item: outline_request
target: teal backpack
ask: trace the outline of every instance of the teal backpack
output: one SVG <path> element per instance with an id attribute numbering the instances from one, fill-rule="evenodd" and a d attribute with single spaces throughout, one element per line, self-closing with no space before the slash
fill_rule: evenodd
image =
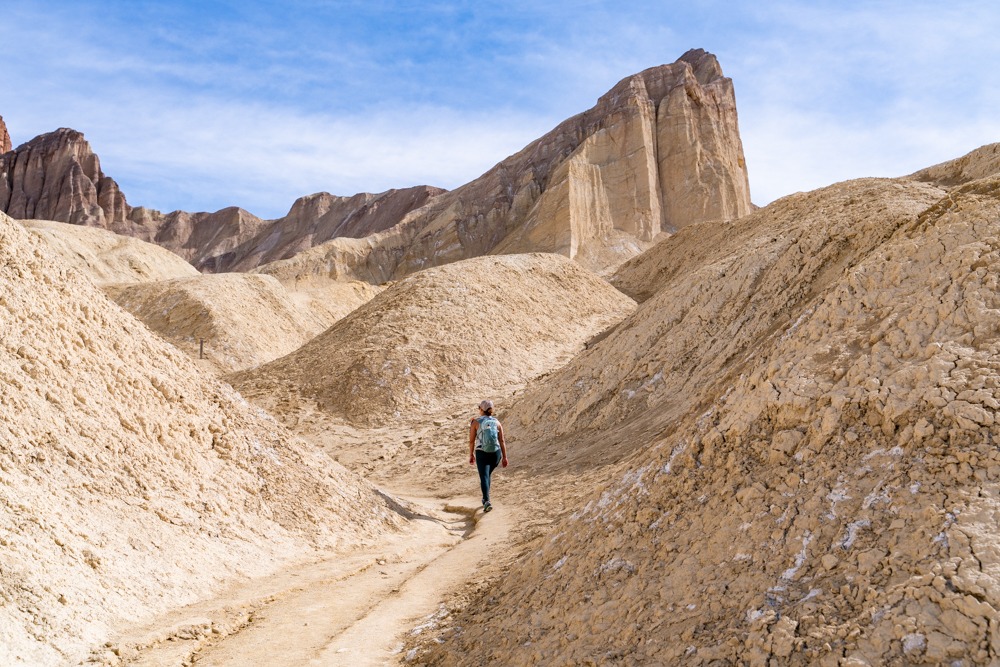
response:
<path id="1" fill-rule="evenodd" d="M 488 453 L 493 453 L 500 450 L 498 434 L 499 428 L 499 422 L 494 416 L 485 416 L 477 418 L 479 424 L 476 437 L 478 447 L 476 448 Z"/>

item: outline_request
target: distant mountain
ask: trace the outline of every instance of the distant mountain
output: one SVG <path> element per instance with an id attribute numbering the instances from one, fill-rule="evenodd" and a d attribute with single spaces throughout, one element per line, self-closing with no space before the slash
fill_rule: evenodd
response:
<path id="1" fill-rule="evenodd" d="M 568 256 L 594 270 L 605 272 L 650 246 L 661 232 L 671 233 L 693 222 L 736 219 L 752 211 L 732 81 L 724 76 L 716 57 L 702 50 L 690 50 L 674 63 L 652 68 L 622 80 L 591 109 L 569 119 L 472 182 L 434 198 L 391 230 L 361 240 L 337 239 L 262 269 L 284 280 L 301 280 L 313 276 L 351 277 L 376 282 L 397 278 L 422 268 L 489 253 L 554 252 Z"/>
<path id="2" fill-rule="evenodd" d="M 473 181 L 451 192 L 425 186 L 342 198 L 322 193 L 299 199 L 284 218 L 264 221 L 235 206 L 213 213 L 162 212 L 129 205 L 114 180 L 102 173 L 98 159 L 80 133 L 66 128 L 40 136 L 0 157 L 0 209 L 17 218 L 47 219 L 96 226 L 156 243 L 181 255 L 202 271 L 244 271 L 278 261 L 265 270 L 283 280 L 354 278 L 379 283 L 431 266 L 482 255 L 537 251 L 561 253 L 596 271 L 607 272 L 650 246 L 662 232 L 671 233 L 693 222 L 736 219 L 752 210 L 732 83 L 711 53 L 692 49 L 673 64 L 655 67 L 624 79 L 587 111 L 569 119 Z"/>
<path id="3" fill-rule="evenodd" d="M 230 207 L 213 213 L 176 211 L 165 214 L 149 208 L 130 206 L 115 180 L 102 172 L 100 162 L 81 132 L 63 128 L 37 137 L 0 157 L 0 209 L 16 219 L 42 219 L 98 227 L 160 245 L 187 259 L 200 270 L 214 272 L 251 269 L 259 264 L 288 257 L 299 251 L 338 236 L 364 236 L 393 226 L 408 212 L 444 190 L 422 186 L 374 194 L 364 193 L 342 198 L 323 192 L 296 200 L 287 216 L 274 220 L 263 220 L 240 208 Z M 0 123 L 0 143 L 7 134 Z"/>

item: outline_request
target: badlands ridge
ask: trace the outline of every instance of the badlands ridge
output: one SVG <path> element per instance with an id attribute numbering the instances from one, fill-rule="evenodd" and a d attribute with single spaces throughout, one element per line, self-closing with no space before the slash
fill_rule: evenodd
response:
<path id="1" fill-rule="evenodd" d="M 250 220 L 245 212 L 157 215 L 129 206 L 81 140 L 62 130 L 0 155 L 0 304 L 0 411 L 0 661 L 4 664 L 403 664 L 988 665 L 1000 662 L 1000 423 L 1000 143 L 902 178 L 850 180 L 751 210 L 731 84 L 710 54 L 693 50 L 677 62 L 627 78 L 596 104 L 467 185 L 448 193 L 431 188 L 340 198 L 322 194 L 296 202 L 294 222 Z M 476 510 L 476 481 L 466 462 L 469 409 L 483 396 L 495 397 L 510 442 L 512 466 L 496 476 L 494 513 Z M 403 579 L 437 582 L 422 599 L 403 581 L 379 589 L 410 556 L 389 547 L 426 533 L 427 558 Z M 273 587 L 335 562 L 358 568 L 316 581 L 328 607 L 303 602 L 307 585 Z M 355 598 L 367 600 L 347 629 L 327 624 Z M 232 586 L 247 581 L 273 592 L 240 598 Z"/>

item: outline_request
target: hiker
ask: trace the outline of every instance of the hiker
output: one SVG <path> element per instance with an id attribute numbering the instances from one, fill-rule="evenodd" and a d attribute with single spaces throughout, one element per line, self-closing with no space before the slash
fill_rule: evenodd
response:
<path id="1" fill-rule="evenodd" d="M 499 421 L 493 415 L 494 406 L 492 400 L 483 400 L 479 405 L 479 416 L 472 419 L 470 425 L 469 448 L 469 461 L 470 465 L 476 464 L 480 479 L 484 512 L 492 511 L 492 505 L 490 501 L 490 484 L 491 474 L 498 466 L 507 467 L 508 462 L 503 429 Z"/>

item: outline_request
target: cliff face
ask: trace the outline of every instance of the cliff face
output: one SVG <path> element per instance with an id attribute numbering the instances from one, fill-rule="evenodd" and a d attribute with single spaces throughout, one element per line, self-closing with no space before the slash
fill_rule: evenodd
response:
<path id="1" fill-rule="evenodd" d="M 596 270 L 605 272 L 648 247 L 660 232 L 673 232 L 693 222 L 735 219 L 751 211 L 748 180 L 739 132 L 732 81 L 724 77 L 714 55 L 693 49 L 672 64 L 656 67 L 627 78 L 602 97 L 593 108 L 570 119 L 470 183 L 437 197 L 388 232 L 358 241 L 338 239 L 262 269 L 285 280 L 304 280 L 314 276 L 353 277 L 376 282 L 397 278 L 425 267 L 490 253 L 557 252 Z"/>
<path id="2" fill-rule="evenodd" d="M 100 162 L 80 133 L 70 129 L 63 128 L 56 131 L 41 135 L 14 151 L 0 155 L 0 209 L 16 219 L 43 219 L 102 227 L 121 233 L 129 233 L 126 222 L 127 208 L 125 198 L 114 181 L 101 172 Z M 6 127 L 2 133 L 6 136 Z"/>

